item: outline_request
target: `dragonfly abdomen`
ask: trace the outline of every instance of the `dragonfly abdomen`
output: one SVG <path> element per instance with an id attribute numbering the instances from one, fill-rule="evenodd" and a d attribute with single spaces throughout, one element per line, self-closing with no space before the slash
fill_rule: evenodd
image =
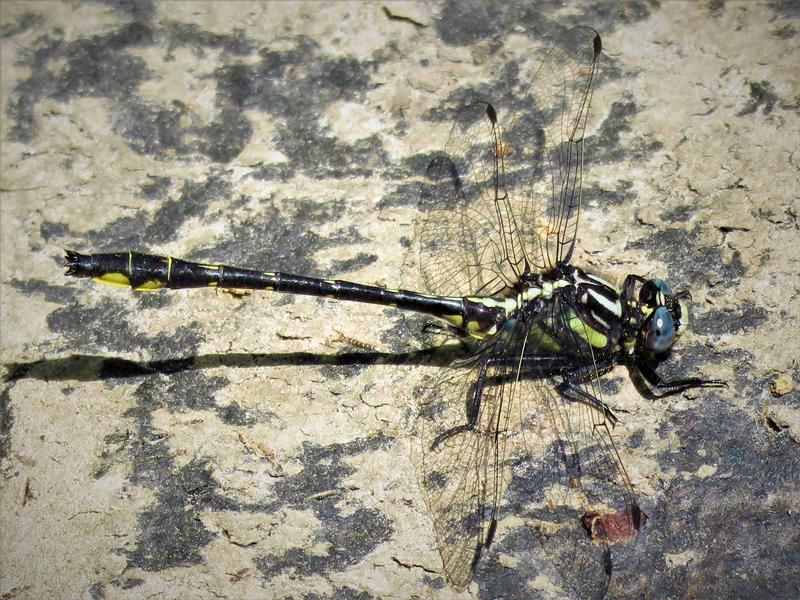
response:
<path id="1" fill-rule="evenodd" d="M 275 285 L 275 274 L 252 270 L 186 261 L 172 257 L 126 252 L 86 255 L 66 250 L 67 275 L 82 278 L 91 278 L 96 282 L 119 287 L 130 287 L 137 291 L 153 291 L 164 288 L 180 289 L 212 287 L 273 290 Z"/>
<path id="2" fill-rule="evenodd" d="M 395 290 L 345 281 L 314 278 L 285 273 L 261 271 L 236 267 L 187 261 L 171 257 L 128 252 L 87 255 L 68 250 L 66 254 L 66 275 L 82 278 L 91 278 L 97 282 L 119 287 L 129 287 L 137 291 L 154 291 L 159 289 L 222 288 L 260 290 L 307 295 L 390 306 L 419 312 L 444 319 L 457 326 L 464 327 L 471 324 L 476 327 L 484 327 L 489 322 L 494 322 L 496 310 L 485 307 L 468 307 L 464 298 L 432 296 L 403 290 Z"/>

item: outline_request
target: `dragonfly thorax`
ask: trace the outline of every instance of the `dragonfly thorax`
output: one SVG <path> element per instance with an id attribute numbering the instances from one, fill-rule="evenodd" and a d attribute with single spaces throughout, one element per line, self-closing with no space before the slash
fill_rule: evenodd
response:
<path id="1" fill-rule="evenodd" d="M 623 308 L 619 292 L 610 283 L 599 277 L 575 267 L 561 267 L 564 277 L 570 284 L 567 300 L 572 306 L 581 322 L 579 327 L 573 326 L 579 336 L 582 332 L 592 346 L 599 349 L 612 350 L 618 346 L 623 332 Z"/>
<path id="2" fill-rule="evenodd" d="M 473 337 L 484 339 L 499 333 L 508 323 L 523 321 L 531 327 L 532 342 L 545 350 L 560 353 L 581 352 L 589 346 L 600 352 L 610 352 L 663 354 L 668 351 L 686 324 L 688 314 L 682 300 L 688 294 L 673 294 L 669 286 L 661 280 L 629 275 L 620 291 L 604 279 L 573 266 L 561 265 L 549 273 L 524 275 L 517 283 L 498 296 L 465 298 L 465 318 L 458 324 Z"/>
<path id="3" fill-rule="evenodd" d="M 464 321 L 464 327 L 473 337 L 484 338 L 497 334 L 507 322 L 521 321 L 528 324 L 531 328 L 534 343 L 549 351 L 558 352 L 568 352 L 570 348 L 589 345 L 598 350 L 612 350 L 618 347 L 620 337 L 624 328 L 622 322 L 623 311 L 619 293 L 612 285 L 601 278 L 568 265 L 562 265 L 548 273 L 540 274 L 526 274 L 514 285 L 498 296 L 465 298 L 467 317 Z"/>

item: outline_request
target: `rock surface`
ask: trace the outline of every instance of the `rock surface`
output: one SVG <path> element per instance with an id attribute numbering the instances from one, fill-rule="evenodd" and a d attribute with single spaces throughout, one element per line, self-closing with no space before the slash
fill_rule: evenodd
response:
<path id="1" fill-rule="evenodd" d="M 5 597 L 513 598 L 563 598 L 569 585 L 550 569 L 525 524 L 526 479 L 512 481 L 495 544 L 466 591 L 456 594 L 445 582 L 413 461 L 413 389 L 428 370 L 415 337 L 420 320 L 378 307 L 268 294 L 236 295 L 208 290 L 137 294 L 63 278 L 62 248 L 99 252 L 127 249 L 383 285 L 414 286 L 409 257 L 419 178 L 431 153 L 444 145 L 455 108 L 475 97 L 495 102 L 501 121 L 512 90 L 552 36 L 574 24 L 591 25 L 603 35 L 604 54 L 587 136 L 587 167 L 576 263 L 620 281 L 629 272 L 658 275 L 693 293 L 693 319 L 666 370 L 677 377 L 696 373 L 729 381 L 730 386 L 655 402 L 639 398 L 623 370 L 612 372 L 607 400 L 622 418 L 614 437 L 649 520 L 637 543 L 640 589 L 616 590 L 617 597 L 797 598 L 800 569 L 799 296 L 800 12 L 793 2 L 547 2 L 345 3 L 108 2 L 97 3 L 3 2 L 0 6 L 2 136 L 0 474 L 0 596 Z M 786 393 L 770 394 L 776 379 Z"/>

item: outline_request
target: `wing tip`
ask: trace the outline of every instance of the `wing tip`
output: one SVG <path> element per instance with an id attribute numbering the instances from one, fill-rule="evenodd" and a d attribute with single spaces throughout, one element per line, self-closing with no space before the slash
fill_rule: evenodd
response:
<path id="1" fill-rule="evenodd" d="M 492 125 L 496 125 L 497 121 L 497 115 L 495 109 L 492 104 L 487 102 L 485 106 L 486 114 Z"/>

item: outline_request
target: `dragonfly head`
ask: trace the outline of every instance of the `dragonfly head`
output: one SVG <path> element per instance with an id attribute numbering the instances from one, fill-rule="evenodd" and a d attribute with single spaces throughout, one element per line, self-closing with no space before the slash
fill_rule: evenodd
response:
<path id="1" fill-rule="evenodd" d="M 689 293 L 685 292 L 674 293 L 669 285 L 661 279 L 653 278 L 643 282 L 638 294 L 638 300 L 644 319 L 639 329 L 640 341 L 646 349 L 656 355 L 665 353 L 670 350 L 676 338 L 683 332 L 688 322 L 688 311 L 685 300 L 691 299 Z"/>
<path id="2" fill-rule="evenodd" d="M 626 311 L 623 317 L 625 346 L 629 352 L 644 353 L 657 360 L 664 358 L 671 348 L 679 335 L 685 330 L 688 323 L 688 313 L 686 301 L 691 298 L 687 291 L 675 293 L 667 283 L 658 278 L 646 279 L 636 275 L 629 275 L 626 279 L 621 295 L 621 302 Z"/>

